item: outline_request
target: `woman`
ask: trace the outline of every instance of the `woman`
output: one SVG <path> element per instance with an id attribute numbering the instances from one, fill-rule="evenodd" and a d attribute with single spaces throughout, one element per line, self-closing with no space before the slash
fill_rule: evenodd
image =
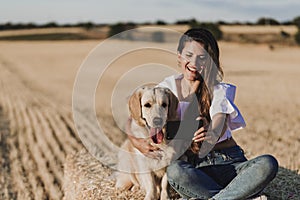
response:
<path id="1" fill-rule="evenodd" d="M 186 153 L 185 159 L 182 158 L 172 162 L 168 167 L 167 172 L 168 180 L 170 184 L 183 198 L 216 199 L 244 199 L 256 197 L 276 175 L 278 168 L 278 164 L 275 158 L 270 155 L 263 155 L 250 160 L 246 159 L 243 151 L 237 144 L 233 138 L 231 132 L 244 127 L 245 125 L 244 119 L 236 106 L 233 102 L 235 94 L 235 86 L 228 84 L 222 83 L 223 73 L 219 60 L 219 50 L 217 42 L 211 33 L 205 29 L 200 28 L 198 29 L 190 29 L 181 37 L 178 47 L 178 63 L 182 70 L 182 74 L 168 77 L 158 85 L 168 87 L 177 96 L 180 102 L 180 111 L 181 119 L 187 118 L 197 112 L 198 120 L 200 119 L 204 122 L 203 126 L 194 133 L 193 142 L 198 147 L 198 153 Z M 147 156 L 155 156 L 157 149 L 150 144 L 144 139 L 129 137 L 134 146 Z M 198 109 L 191 107 L 191 102 L 193 102 L 194 96 L 198 102 Z"/>

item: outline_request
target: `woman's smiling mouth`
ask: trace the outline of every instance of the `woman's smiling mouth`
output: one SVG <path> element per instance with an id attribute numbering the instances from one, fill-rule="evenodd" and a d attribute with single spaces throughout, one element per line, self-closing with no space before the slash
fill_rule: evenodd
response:
<path id="1" fill-rule="evenodd" d="M 191 72 L 195 73 L 197 70 L 196 68 L 193 68 L 186 66 L 186 70 L 187 69 Z"/>

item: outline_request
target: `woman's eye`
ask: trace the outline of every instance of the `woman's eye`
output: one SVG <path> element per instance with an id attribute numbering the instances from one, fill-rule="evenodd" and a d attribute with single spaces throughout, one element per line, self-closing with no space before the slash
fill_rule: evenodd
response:
<path id="1" fill-rule="evenodd" d="M 149 103 L 147 103 L 143 106 L 149 108 L 151 107 L 151 104 Z"/>
<path id="2" fill-rule="evenodd" d="M 204 54 L 203 56 L 199 56 L 199 58 L 201 61 L 206 60 L 206 56 Z"/>
<path id="3" fill-rule="evenodd" d="M 162 107 L 166 108 L 167 106 L 167 104 L 166 103 L 162 103 Z"/>

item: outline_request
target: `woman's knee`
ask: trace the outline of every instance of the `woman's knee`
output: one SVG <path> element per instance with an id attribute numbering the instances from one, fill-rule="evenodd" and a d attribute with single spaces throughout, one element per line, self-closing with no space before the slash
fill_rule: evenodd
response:
<path id="1" fill-rule="evenodd" d="M 278 162 L 275 157 L 274 157 L 271 155 L 264 155 L 260 156 L 256 159 L 259 159 L 259 163 L 261 164 L 263 172 L 263 174 L 267 174 L 271 177 L 269 178 L 274 178 L 276 176 L 278 169 Z"/>
<path id="2" fill-rule="evenodd" d="M 166 170 L 167 174 L 168 180 L 175 180 L 179 178 L 180 177 L 182 168 L 181 163 L 183 161 L 177 160 L 173 161 L 167 168 L 167 172 Z"/>
<path id="3" fill-rule="evenodd" d="M 179 160 L 175 160 L 168 166 L 166 171 L 167 173 L 167 177 L 169 182 L 179 182 L 183 181 L 183 180 L 185 176 L 185 171 L 184 169 L 189 167 L 190 164 L 184 161 Z"/>

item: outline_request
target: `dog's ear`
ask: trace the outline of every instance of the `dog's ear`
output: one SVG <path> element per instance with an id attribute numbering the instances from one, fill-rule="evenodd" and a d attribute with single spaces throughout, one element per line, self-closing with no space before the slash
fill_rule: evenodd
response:
<path id="1" fill-rule="evenodd" d="M 132 117 L 138 124 L 138 125 L 143 126 L 145 125 L 145 121 L 142 117 L 141 102 L 141 98 L 145 89 L 144 87 L 138 89 L 133 93 L 129 99 L 129 107 L 130 113 Z"/>
<path id="2" fill-rule="evenodd" d="M 177 111 L 178 106 L 179 102 L 178 99 L 173 93 L 170 89 L 166 89 L 168 90 L 166 91 L 169 98 L 168 115 L 168 120 L 170 121 L 174 120 L 178 120 L 179 118 Z"/>

